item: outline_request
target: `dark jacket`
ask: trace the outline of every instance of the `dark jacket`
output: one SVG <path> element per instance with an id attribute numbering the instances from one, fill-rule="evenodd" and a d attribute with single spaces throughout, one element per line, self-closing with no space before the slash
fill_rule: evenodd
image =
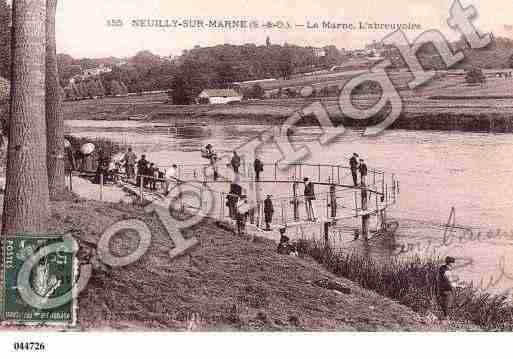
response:
<path id="1" fill-rule="evenodd" d="M 239 184 L 235 183 L 232 183 L 230 186 L 230 194 L 234 194 L 238 196 L 241 196 L 242 192 L 242 188 Z"/>
<path id="2" fill-rule="evenodd" d="M 260 159 L 255 159 L 254 164 L 254 168 L 255 172 L 262 172 L 264 169 L 262 161 L 258 160 Z"/>
<path id="3" fill-rule="evenodd" d="M 267 213 L 273 213 L 274 211 L 272 200 L 270 198 L 266 198 L 264 201 L 264 212 Z"/>
<path id="4" fill-rule="evenodd" d="M 355 156 L 352 156 L 349 161 L 350 167 L 352 171 L 356 171 L 358 167 L 358 161 Z"/>
<path id="5" fill-rule="evenodd" d="M 442 292 L 448 291 L 452 291 L 452 286 L 448 278 L 447 279 L 446 271 L 449 269 L 447 265 L 443 264 L 445 265 L 440 266 L 438 271 L 437 280 L 437 286 L 439 291 Z"/>
<path id="6" fill-rule="evenodd" d="M 360 172 L 362 176 L 366 176 L 368 172 L 367 167 L 365 163 L 361 163 L 363 164 L 360 164 Z"/>
<path id="7" fill-rule="evenodd" d="M 305 187 L 304 193 L 305 199 L 310 200 L 315 200 L 314 184 L 312 182 L 308 182 L 308 183 Z"/>
<path id="8" fill-rule="evenodd" d="M 139 175 L 146 175 L 148 170 L 148 166 L 149 164 L 147 160 L 145 159 L 140 159 L 137 163 L 137 167 Z"/>
<path id="9" fill-rule="evenodd" d="M 233 168 L 237 168 L 240 167 L 240 163 L 241 163 L 240 157 L 238 155 L 234 155 L 231 160 L 231 164 Z"/>

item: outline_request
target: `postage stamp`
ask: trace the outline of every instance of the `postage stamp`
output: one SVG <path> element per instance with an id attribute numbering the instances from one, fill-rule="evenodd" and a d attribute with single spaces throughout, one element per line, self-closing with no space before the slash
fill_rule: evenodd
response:
<path id="1" fill-rule="evenodd" d="M 50 304 L 52 300 L 72 293 L 76 266 L 71 242 L 67 241 L 61 235 L 47 236 L 28 235 L 30 236 L 13 236 L 5 237 L 3 244 L 3 258 L 2 319 L 8 323 L 41 324 L 74 324 L 74 303 L 72 299 L 64 301 L 62 305 Z"/>

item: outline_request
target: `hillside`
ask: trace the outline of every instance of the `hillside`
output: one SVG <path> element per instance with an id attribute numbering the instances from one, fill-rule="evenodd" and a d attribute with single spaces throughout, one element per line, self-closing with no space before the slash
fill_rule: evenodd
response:
<path id="1" fill-rule="evenodd" d="M 190 230 L 201 243 L 191 253 L 177 260 L 171 261 L 167 254 L 172 245 L 156 217 L 145 214 L 142 208 L 75 199 L 53 203 L 53 225 L 55 230 L 72 230 L 82 245 L 86 242 L 96 242 L 104 229 L 117 220 L 140 217 L 151 228 L 153 239 L 150 249 L 138 262 L 123 268 L 95 272 L 86 288 L 78 297 L 78 325 L 85 330 L 116 329 L 225 330 L 448 330 L 457 328 L 445 326 L 439 327 L 404 306 L 365 289 L 348 280 L 336 277 L 311 260 L 275 254 L 275 243 L 259 238 L 240 238 L 225 229 L 220 228 L 210 219 Z M 114 253 L 130 252 L 135 244 L 129 232 L 119 232 L 112 246 Z M 327 289 L 327 283 L 338 286 L 338 290 Z"/>

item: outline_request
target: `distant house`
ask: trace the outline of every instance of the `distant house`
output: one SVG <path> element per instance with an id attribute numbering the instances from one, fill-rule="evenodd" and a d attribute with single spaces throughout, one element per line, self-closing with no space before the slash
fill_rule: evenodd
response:
<path id="1" fill-rule="evenodd" d="M 372 65 L 373 63 L 374 62 L 366 58 L 364 59 L 354 59 L 346 61 L 340 65 L 336 65 L 331 68 L 330 71 L 333 72 L 356 71 L 359 70 L 368 70 Z"/>
<path id="2" fill-rule="evenodd" d="M 312 49 L 315 57 L 322 57 L 326 56 L 326 50 L 323 48 L 314 48 Z"/>
<path id="3" fill-rule="evenodd" d="M 205 89 L 199 94 L 197 98 L 199 103 L 220 104 L 223 104 L 235 102 L 240 102 L 243 96 L 233 89 Z"/>

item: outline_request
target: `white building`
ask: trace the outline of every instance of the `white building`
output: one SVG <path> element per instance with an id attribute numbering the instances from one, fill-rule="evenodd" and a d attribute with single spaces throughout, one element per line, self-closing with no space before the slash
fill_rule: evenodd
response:
<path id="1" fill-rule="evenodd" d="M 243 96 L 236 91 L 232 89 L 204 89 L 198 96 L 198 100 L 200 103 L 219 104 L 223 104 L 235 102 L 240 102 Z"/>
<path id="2" fill-rule="evenodd" d="M 112 71 L 112 69 L 108 67 L 102 65 L 96 68 L 87 69 L 83 71 L 82 77 L 85 78 L 96 76 L 97 76 L 103 73 L 107 73 Z"/>
<path id="3" fill-rule="evenodd" d="M 313 49 L 314 56 L 318 57 L 322 57 L 326 56 L 326 50 L 323 48 L 313 48 L 312 51 Z"/>

